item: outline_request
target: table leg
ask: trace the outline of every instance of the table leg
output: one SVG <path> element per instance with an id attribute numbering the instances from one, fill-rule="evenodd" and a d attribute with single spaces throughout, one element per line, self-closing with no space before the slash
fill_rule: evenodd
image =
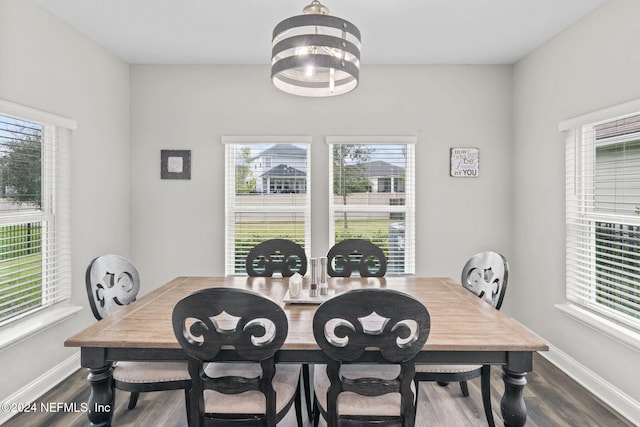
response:
<path id="1" fill-rule="evenodd" d="M 503 367 L 503 372 L 502 377 L 504 382 L 505 388 L 504 394 L 501 401 L 501 411 L 505 426 L 521 427 L 525 425 L 527 417 L 527 411 L 523 396 L 523 389 L 527 382 L 525 377 L 526 373 L 514 372 Z"/>
<path id="2" fill-rule="evenodd" d="M 87 378 L 91 386 L 91 392 L 88 404 L 88 416 L 91 426 L 110 426 L 114 408 L 114 404 L 113 371 L 113 363 L 108 363 L 107 365 L 99 368 L 88 368 L 89 373 Z"/>

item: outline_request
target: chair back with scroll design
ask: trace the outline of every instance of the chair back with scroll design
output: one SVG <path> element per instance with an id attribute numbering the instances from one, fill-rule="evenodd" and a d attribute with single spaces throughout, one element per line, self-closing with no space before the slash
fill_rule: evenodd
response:
<path id="1" fill-rule="evenodd" d="M 86 268 L 85 283 L 92 312 L 98 321 L 105 318 L 125 306 L 135 301 L 140 288 L 140 278 L 137 270 L 131 261 L 119 255 L 108 254 L 95 257 Z M 129 409 L 135 409 L 140 392 L 160 391 L 186 389 L 190 384 L 186 362 L 177 362 L 118 361 L 115 365 L 113 372 L 114 388 L 130 392 Z"/>
<path id="2" fill-rule="evenodd" d="M 103 319 L 121 307 L 135 301 L 140 288 L 140 279 L 137 270 L 131 261 L 119 255 L 109 254 L 93 258 L 86 271 L 85 282 L 91 308 L 93 313 L 97 320 Z"/>
<path id="3" fill-rule="evenodd" d="M 270 277 L 276 272 L 280 272 L 283 277 L 290 277 L 297 272 L 304 277 L 307 270 L 307 259 L 304 248 L 298 244 L 288 239 L 270 239 L 264 241 L 252 248 L 247 256 L 245 263 L 247 274 L 252 277 Z"/>
<path id="4" fill-rule="evenodd" d="M 361 277 L 382 277 L 386 274 L 387 266 L 387 261 L 386 257 L 380 248 L 368 240 L 364 239 L 346 239 L 332 246 L 327 255 L 327 271 L 329 276 L 334 277 L 350 277 L 354 271 L 358 271 Z"/>
<path id="5" fill-rule="evenodd" d="M 174 308 L 172 318 L 173 330 L 178 341 L 187 355 L 192 383 L 187 404 L 191 405 L 189 425 L 201 426 L 205 418 L 222 419 L 229 424 L 232 420 L 250 423 L 258 421 L 272 427 L 287 411 L 276 413 L 276 392 L 272 382 L 276 373 L 275 354 L 285 341 L 288 330 L 287 318 L 281 307 L 271 300 L 255 292 L 243 289 L 223 288 L 209 288 L 194 293 L 180 300 Z M 207 410 L 209 405 L 204 396 L 205 389 L 228 395 L 239 395 L 246 392 L 256 391 L 264 394 L 266 404 L 259 413 L 244 413 L 239 405 L 228 405 L 223 412 L 213 413 Z M 234 360 L 241 359 L 251 363 L 206 363 L 222 361 L 224 352 L 235 352 Z M 297 389 L 301 369 L 297 365 L 297 370 L 293 378 L 293 389 Z M 215 377 L 209 375 L 211 366 L 217 366 Z M 246 395 L 248 399 L 256 401 L 256 393 Z M 287 409 L 292 405 L 289 401 Z"/>
<path id="6" fill-rule="evenodd" d="M 475 294 L 497 309 L 501 307 L 507 287 L 509 267 L 506 258 L 502 255 L 496 252 L 490 251 L 486 251 L 474 255 L 467 261 L 462 270 L 461 279 L 462 286 Z"/>
<path id="7" fill-rule="evenodd" d="M 313 321 L 313 332 L 319 346 L 329 359 L 325 373 L 330 383 L 325 397 L 318 397 L 315 402 L 326 402 L 326 409 L 321 403 L 319 409 L 327 420 L 327 426 L 337 426 L 340 419 L 379 425 L 387 423 L 395 425 L 413 426 L 415 421 L 415 398 L 412 385 L 415 370 L 414 359 L 427 340 L 430 330 L 430 316 L 425 306 L 410 295 L 391 289 L 370 288 L 347 291 L 327 300 L 317 309 Z M 373 415 L 380 401 L 374 402 L 372 407 L 357 409 L 355 415 L 350 410 L 348 401 L 341 400 L 338 407 L 339 394 L 349 392 L 370 398 L 377 396 L 393 397 L 398 401 L 397 415 Z M 396 378 L 380 377 L 381 369 L 390 367 L 397 369 L 392 373 Z M 384 365 L 371 366 L 375 361 Z M 362 399 L 356 405 L 362 405 Z"/>
<path id="8" fill-rule="evenodd" d="M 509 266 L 505 257 L 495 251 L 486 251 L 473 255 L 464 265 L 461 276 L 461 282 L 462 286 L 482 299 L 496 309 L 500 309 L 503 301 L 507 285 Z M 491 406 L 491 389 L 490 385 L 491 373 L 491 365 L 472 365 L 449 364 L 445 365 L 419 365 L 415 377 L 416 383 L 423 381 L 435 381 L 444 386 L 452 381 L 458 382 L 463 396 L 469 396 L 468 381 L 479 376 L 481 377 L 481 392 L 484 410 L 488 426 L 494 427 L 495 423 Z"/>

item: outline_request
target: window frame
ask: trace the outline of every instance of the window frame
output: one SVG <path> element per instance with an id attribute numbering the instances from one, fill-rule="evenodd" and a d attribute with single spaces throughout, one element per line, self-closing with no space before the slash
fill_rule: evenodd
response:
<path id="1" fill-rule="evenodd" d="M 417 142 L 417 136 L 326 136 L 326 142 L 328 146 L 329 182 L 328 190 L 329 202 L 329 247 L 333 246 L 336 242 L 335 218 L 336 213 L 363 212 L 375 207 L 376 212 L 383 212 L 393 214 L 403 213 L 405 217 L 405 223 L 404 236 L 405 240 L 404 263 L 404 272 L 387 271 L 387 275 L 410 275 L 415 274 L 415 196 L 416 192 L 415 185 L 415 146 Z M 404 190 L 404 204 L 374 205 L 336 205 L 334 201 L 333 186 L 334 169 L 333 154 L 333 146 L 340 144 L 383 145 L 406 145 L 407 153 L 405 176 L 401 186 Z M 383 194 L 394 194 L 391 188 Z M 395 188 L 400 184 L 396 183 Z"/>
<path id="2" fill-rule="evenodd" d="M 235 220 L 236 213 L 242 212 L 247 213 L 252 212 L 279 213 L 296 212 L 301 214 L 304 219 L 304 247 L 306 255 L 310 260 L 311 244 L 311 158 L 311 136 L 222 136 L 222 142 L 225 146 L 225 259 L 225 276 L 242 275 L 235 271 L 235 256 L 236 252 L 235 237 L 236 233 Z M 237 145 L 248 145 L 251 144 L 296 144 L 307 145 L 306 166 L 305 204 L 300 207 L 288 205 L 263 205 L 257 206 L 247 205 L 239 206 L 236 202 L 236 169 L 228 164 L 230 159 L 235 159 L 235 150 Z M 272 160 L 269 156 L 269 165 Z"/>
<path id="3" fill-rule="evenodd" d="M 0 99 L 0 115 L 41 125 L 43 129 L 43 144 L 49 144 L 42 152 L 42 188 L 41 192 L 42 204 L 40 211 L 1 215 L 0 224 L 21 222 L 40 221 L 48 223 L 48 227 L 54 234 L 43 232 L 42 267 L 42 305 L 6 319 L 0 325 L 0 349 L 8 346 L 43 329 L 67 318 L 83 308 L 70 305 L 72 287 L 71 272 L 70 171 L 70 154 L 71 132 L 77 128 L 76 121 L 64 117 Z"/>
<path id="4" fill-rule="evenodd" d="M 596 279 L 596 223 L 602 222 L 635 226 L 640 225 L 640 219 L 624 213 L 608 212 L 597 206 L 596 181 L 596 150 L 599 145 L 603 146 L 607 143 L 596 142 L 595 127 L 601 124 L 640 114 L 640 99 L 608 108 L 561 122 L 559 126 L 560 131 L 565 132 L 565 169 L 566 179 L 565 202 L 566 264 L 565 303 L 555 305 L 562 312 L 604 333 L 632 349 L 640 352 L 640 319 L 635 319 L 603 304 L 596 301 L 596 290 L 598 286 Z M 630 135 L 616 141 L 622 143 L 637 140 Z M 587 259 L 587 267 L 580 267 L 576 264 Z M 592 254 L 585 258 L 580 252 L 586 252 Z M 577 276 L 579 272 L 586 272 L 586 276 Z"/>

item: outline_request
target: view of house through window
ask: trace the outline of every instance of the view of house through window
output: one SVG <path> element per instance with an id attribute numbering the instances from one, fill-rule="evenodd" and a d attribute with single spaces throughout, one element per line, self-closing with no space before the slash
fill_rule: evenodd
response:
<path id="1" fill-rule="evenodd" d="M 413 274 L 415 270 L 415 137 L 327 137 L 330 155 L 328 165 L 330 181 L 327 189 L 331 189 L 328 227 L 331 245 L 349 238 L 366 238 L 382 248 L 388 260 L 388 272 Z M 309 254 L 310 243 L 311 193 L 310 178 L 310 137 L 223 137 L 226 150 L 226 274 L 245 274 L 245 259 L 250 249 L 262 241 L 273 238 L 287 238 L 303 246 Z"/>
<path id="2" fill-rule="evenodd" d="M 226 137 L 222 139 L 226 146 L 226 249 L 226 274 L 241 274 L 245 272 L 245 258 L 251 248 L 264 240 L 275 238 L 287 238 L 306 248 L 310 248 L 310 204 L 309 147 L 310 137 Z"/>
<path id="3" fill-rule="evenodd" d="M 632 114 L 587 125 L 572 131 L 567 141 L 567 215 L 567 298 L 593 311 L 612 319 L 640 329 L 640 114 Z"/>
<path id="4" fill-rule="evenodd" d="M 415 216 L 414 149 L 415 137 L 388 137 L 380 138 L 358 137 L 327 137 L 330 148 L 330 173 L 332 197 L 330 201 L 330 239 L 333 244 L 349 238 L 361 238 L 370 240 L 381 248 L 388 258 L 388 273 L 415 273 L 415 242 L 414 230 Z"/>
<path id="5" fill-rule="evenodd" d="M 42 154 L 43 126 L 33 123 L 0 115 L 0 322 L 42 305 L 42 290 L 43 228 L 47 225 L 43 219 L 42 203 Z"/>

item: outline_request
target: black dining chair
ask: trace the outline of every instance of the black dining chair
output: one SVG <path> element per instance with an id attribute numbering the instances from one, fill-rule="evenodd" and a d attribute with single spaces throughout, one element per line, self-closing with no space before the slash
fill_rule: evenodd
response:
<path id="1" fill-rule="evenodd" d="M 101 320 L 115 312 L 123 306 L 127 305 L 134 301 L 140 288 L 140 278 L 137 270 L 130 260 L 118 255 L 108 254 L 94 258 L 87 267 L 85 278 L 85 283 L 92 312 L 97 320 Z M 191 382 L 186 362 L 155 362 L 133 361 L 118 361 L 114 364 L 113 375 L 114 387 L 131 393 L 128 406 L 129 410 L 135 408 L 139 397 L 139 393 L 144 392 L 187 389 Z"/>
<path id="2" fill-rule="evenodd" d="M 361 277 L 382 277 L 386 274 L 387 266 L 387 261 L 386 257 L 381 249 L 370 241 L 365 239 L 346 239 L 332 246 L 327 254 L 327 272 L 330 277 L 350 277 L 354 272 L 358 272 Z"/>
<path id="3" fill-rule="evenodd" d="M 307 258 L 304 248 L 291 240 L 276 238 L 263 241 L 251 249 L 246 259 L 245 263 L 247 274 L 251 277 L 272 277 L 274 273 L 280 273 L 284 277 L 290 277 L 297 272 L 302 276 L 306 275 L 307 267 Z M 310 375 L 309 364 L 303 364 L 302 372 L 308 418 L 312 419 Z"/>
<path id="4" fill-rule="evenodd" d="M 198 291 L 182 299 L 175 305 L 172 316 L 173 331 L 188 358 L 191 385 L 186 401 L 188 408 L 188 425 L 192 427 L 212 424 L 224 426 L 234 424 L 275 426 L 288 412 L 294 402 L 298 425 L 302 425 L 300 391 L 299 386 L 300 364 L 276 364 L 274 356 L 286 339 L 288 331 L 288 321 L 283 309 L 270 299 L 250 290 L 231 288 L 210 288 Z M 246 362 L 225 362 L 225 352 L 235 352 L 238 357 Z"/>
<path id="5" fill-rule="evenodd" d="M 463 287 L 472 292 L 496 309 L 500 309 L 505 295 L 508 279 L 509 266 L 505 257 L 497 252 L 486 251 L 474 255 L 467 261 L 462 270 L 461 281 Z M 494 427 L 495 424 L 491 407 L 490 385 L 491 365 L 458 365 L 452 364 L 450 365 L 417 365 L 415 379 L 417 388 L 419 381 L 435 381 L 442 385 L 446 385 L 450 382 L 459 382 L 463 396 L 469 397 L 467 381 L 480 376 L 481 380 L 481 389 L 484 411 L 489 426 Z"/>
<path id="6" fill-rule="evenodd" d="M 320 413 L 330 427 L 336 427 L 340 424 L 355 425 L 391 425 L 413 426 L 415 422 L 416 406 L 413 379 L 415 370 L 414 359 L 427 340 L 430 330 L 430 317 L 427 308 L 413 297 L 393 289 L 367 288 L 348 291 L 326 300 L 318 307 L 313 320 L 313 332 L 317 343 L 328 359 L 327 365 L 316 365 L 314 376 L 315 397 L 314 404 L 314 425 L 318 426 Z"/>
<path id="7" fill-rule="evenodd" d="M 275 273 L 279 272 L 284 277 L 290 277 L 297 272 L 303 276 L 307 273 L 307 259 L 304 248 L 291 240 L 278 238 L 266 240 L 253 247 L 249 252 L 245 261 L 245 265 L 247 274 L 252 277 L 271 277 Z"/>

